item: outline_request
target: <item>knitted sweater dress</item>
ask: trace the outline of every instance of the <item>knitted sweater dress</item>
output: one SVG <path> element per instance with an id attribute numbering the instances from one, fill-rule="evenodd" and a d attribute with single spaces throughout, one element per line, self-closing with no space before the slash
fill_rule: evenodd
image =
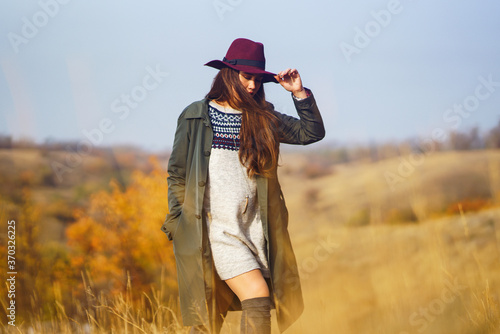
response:
<path id="1" fill-rule="evenodd" d="M 207 229 L 215 267 L 220 279 L 226 280 L 255 269 L 260 269 L 264 277 L 269 277 L 269 268 L 266 253 L 266 244 L 257 197 L 256 180 L 247 176 L 246 168 L 241 163 L 238 156 L 241 124 L 241 112 L 230 108 L 221 106 L 212 101 L 209 104 L 209 113 L 214 135 L 208 170 L 208 181 L 206 187 L 204 202 L 204 208 L 207 215 Z"/>

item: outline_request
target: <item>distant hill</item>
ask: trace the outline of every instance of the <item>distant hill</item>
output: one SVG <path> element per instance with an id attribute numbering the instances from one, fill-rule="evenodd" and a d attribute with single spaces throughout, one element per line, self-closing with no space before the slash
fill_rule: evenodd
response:
<path id="1" fill-rule="evenodd" d="M 349 226 L 361 226 L 371 224 L 392 224 L 421 222 L 433 217 L 439 217 L 459 213 L 459 203 L 464 211 L 474 211 L 500 205 L 500 150 L 478 150 L 476 151 L 459 151 L 439 152 L 423 157 L 418 165 L 411 165 L 409 157 L 404 156 L 375 162 L 355 163 L 330 165 L 313 154 L 287 154 L 282 156 L 281 167 L 279 176 L 294 226 L 296 221 L 306 221 L 312 225 Z"/>

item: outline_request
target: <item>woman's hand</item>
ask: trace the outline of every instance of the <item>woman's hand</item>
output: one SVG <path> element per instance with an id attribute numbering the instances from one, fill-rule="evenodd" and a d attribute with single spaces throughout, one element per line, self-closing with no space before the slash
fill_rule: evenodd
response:
<path id="1" fill-rule="evenodd" d="M 278 73 L 275 78 L 286 90 L 292 92 L 296 98 L 306 98 L 307 96 L 306 92 L 304 88 L 299 74 L 297 70 L 289 68 L 285 70 Z"/>

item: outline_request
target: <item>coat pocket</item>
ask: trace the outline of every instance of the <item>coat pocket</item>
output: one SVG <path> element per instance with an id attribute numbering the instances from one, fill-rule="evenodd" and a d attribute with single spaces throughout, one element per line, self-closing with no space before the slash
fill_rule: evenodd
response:
<path id="1" fill-rule="evenodd" d="M 177 228 L 180 215 L 181 215 L 181 211 L 180 211 L 176 213 L 171 213 L 167 214 L 165 221 L 161 228 L 162 231 L 167 235 L 168 239 L 168 240 L 172 241 L 174 236 L 175 236 L 175 232 Z"/>

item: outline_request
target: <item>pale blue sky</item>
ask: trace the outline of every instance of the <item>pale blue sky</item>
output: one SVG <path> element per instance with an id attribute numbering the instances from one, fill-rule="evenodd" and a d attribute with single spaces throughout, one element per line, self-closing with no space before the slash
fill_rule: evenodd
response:
<path id="1" fill-rule="evenodd" d="M 294 66 L 301 74 L 305 85 L 313 90 L 326 124 L 327 134 L 325 141 L 357 142 L 398 139 L 414 136 L 428 137 L 435 128 L 465 130 L 475 124 L 486 130 L 500 121 L 500 2 L 494 0 L 470 1 L 391 0 L 387 1 L 260 1 L 238 0 L 203 1 L 152 1 L 41 0 L 20 2 L 5 1 L 0 4 L 0 134 L 10 134 L 17 138 L 30 137 L 40 142 L 47 139 L 84 141 L 86 132 L 102 126 L 101 137 L 93 131 L 95 146 L 129 143 L 151 150 L 171 149 L 177 116 L 190 102 L 204 98 L 217 71 L 203 65 L 206 61 L 223 58 L 233 38 L 244 37 L 264 43 L 268 70 L 276 72 Z M 295 115 L 290 95 L 277 85 L 266 84 L 267 99 L 280 111 Z M 464 110 L 461 114 L 446 110 L 464 102 L 471 111 Z M 347 45 L 358 49 L 348 57 L 341 49 Z M 161 72 L 156 81 L 148 75 L 152 71 Z M 124 96 L 134 94 L 127 106 Z"/>

